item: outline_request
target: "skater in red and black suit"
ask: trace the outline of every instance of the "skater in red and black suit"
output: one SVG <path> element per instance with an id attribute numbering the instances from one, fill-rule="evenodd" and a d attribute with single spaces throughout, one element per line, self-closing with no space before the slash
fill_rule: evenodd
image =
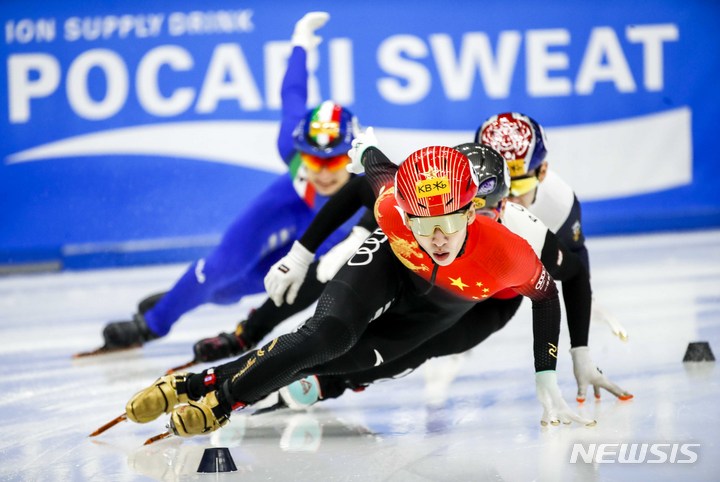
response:
<path id="1" fill-rule="evenodd" d="M 356 149 L 352 157 L 356 173 L 363 167 L 376 195 L 375 215 L 381 229 L 372 234 L 326 287 L 311 318 L 294 332 L 279 337 L 236 361 L 198 373 L 164 377 L 132 398 L 126 407 L 129 419 L 140 422 L 152 420 L 166 411 L 171 411 L 171 428 L 177 435 L 188 436 L 209 432 L 226 423 L 233 409 L 244 407 L 309 374 L 361 371 L 389 361 L 374 345 L 363 343 L 368 338 L 382 339 L 404 348 L 390 351 L 398 355 L 415 348 L 457 323 L 470 309 L 508 288 L 533 300 L 534 354 L 537 392 L 544 409 L 542 423 L 570 422 L 595 423 L 572 412 L 560 395 L 555 372 L 561 308 L 555 283 L 527 242 L 490 218 L 476 215 L 473 199 L 478 191 L 477 178 L 467 157 L 451 147 L 433 146 L 414 152 L 398 168 L 376 148 Z"/>

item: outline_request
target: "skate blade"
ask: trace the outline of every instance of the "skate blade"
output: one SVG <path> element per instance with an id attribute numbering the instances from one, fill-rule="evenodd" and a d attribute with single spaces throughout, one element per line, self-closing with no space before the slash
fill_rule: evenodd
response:
<path id="1" fill-rule="evenodd" d="M 141 347 L 141 344 L 137 344 L 129 347 L 117 348 L 109 348 L 105 346 L 100 347 L 96 349 L 88 351 L 76 353 L 72 355 L 73 359 L 85 358 L 89 357 L 126 351 L 133 350 Z"/>
<path id="2" fill-rule="evenodd" d="M 170 375 L 179 371 L 184 370 L 195 365 L 199 363 L 200 362 L 196 360 L 192 360 L 192 361 L 186 363 L 172 368 L 166 371 L 165 375 Z"/>
<path id="3" fill-rule="evenodd" d="M 100 427 L 89 435 L 89 437 L 93 437 L 99 435 L 109 429 L 121 422 L 127 420 L 127 415 L 124 413 L 107 423 Z"/>
<path id="4" fill-rule="evenodd" d="M 168 431 L 161 433 L 152 437 L 151 437 L 145 441 L 143 445 L 149 445 L 159 440 L 161 440 L 170 437 L 172 434 L 172 432 Z"/>
<path id="5" fill-rule="evenodd" d="M 284 403 L 285 402 L 281 400 L 273 405 L 255 410 L 250 416 L 255 416 L 270 413 L 279 410 L 288 408 L 288 405 Z"/>

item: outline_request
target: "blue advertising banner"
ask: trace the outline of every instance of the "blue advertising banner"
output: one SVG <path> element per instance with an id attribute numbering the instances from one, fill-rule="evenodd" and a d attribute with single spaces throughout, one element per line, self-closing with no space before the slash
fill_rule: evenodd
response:
<path id="1" fill-rule="evenodd" d="M 324 39 L 310 59 L 310 106 L 328 97 L 352 109 L 364 126 L 374 126 L 383 150 L 399 162 L 413 150 L 429 144 L 453 145 L 472 140 L 477 127 L 490 115 L 515 109 L 533 117 L 547 129 L 549 165 L 574 188 L 582 203 L 586 235 L 595 235 L 720 226 L 720 191 L 710 181 L 720 161 L 713 138 L 720 112 L 720 91 L 713 85 L 720 74 L 720 3 L 703 1 L 575 2 L 485 1 L 357 3 L 196 1 L 98 2 L 7 0 L 0 5 L 3 34 L 1 51 L 6 74 L 0 77 L 0 200 L 0 265 L 15 266 L 26 264 L 74 268 L 187 260 L 206 253 L 246 203 L 285 170 L 276 149 L 280 102 L 279 91 L 295 22 L 310 10 L 328 10 L 331 20 L 318 32 Z"/>

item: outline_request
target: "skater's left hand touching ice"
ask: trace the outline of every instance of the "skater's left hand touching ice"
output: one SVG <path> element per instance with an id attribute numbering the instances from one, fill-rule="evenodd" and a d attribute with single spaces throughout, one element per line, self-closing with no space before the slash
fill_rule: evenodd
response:
<path id="1" fill-rule="evenodd" d="M 571 410 L 563 398 L 557 383 L 557 374 L 553 369 L 536 373 L 536 390 L 537 396 L 544 408 L 541 420 L 541 425 L 545 426 L 550 425 L 569 424 L 574 421 L 582 424 L 586 426 L 592 426 L 596 425 L 596 421 L 582 417 Z"/>
<path id="2" fill-rule="evenodd" d="M 594 395 L 596 399 L 600 399 L 601 395 L 601 388 L 610 392 L 621 400 L 628 400 L 633 398 L 633 395 L 612 382 L 598 369 L 589 356 L 589 348 L 585 346 L 583 347 L 577 347 L 570 350 L 573 362 L 573 370 L 578 386 L 577 401 L 581 403 L 585 401 L 587 390 L 589 385 L 593 385 Z"/>

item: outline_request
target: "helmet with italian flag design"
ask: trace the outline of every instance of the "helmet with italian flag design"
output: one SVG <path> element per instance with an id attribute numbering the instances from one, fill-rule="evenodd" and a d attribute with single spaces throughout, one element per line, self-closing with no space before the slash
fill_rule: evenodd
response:
<path id="1" fill-rule="evenodd" d="M 293 134 L 295 147 L 298 151 L 322 158 L 328 158 L 344 154 L 350 150 L 352 141 L 359 130 L 358 122 L 355 116 L 347 109 L 338 104 L 331 101 L 324 101 L 315 108 L 310 110 L 298 125 Z"/>

